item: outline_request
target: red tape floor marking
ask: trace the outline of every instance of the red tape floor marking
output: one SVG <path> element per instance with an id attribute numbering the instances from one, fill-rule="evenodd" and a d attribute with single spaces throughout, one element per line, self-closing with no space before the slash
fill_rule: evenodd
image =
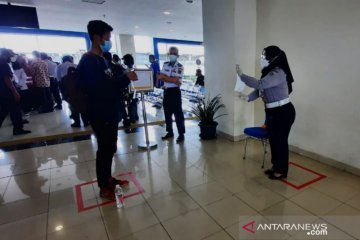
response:
<path id="1" fill-rule="evenodd" d="M 299 185 L 298 186 L 290 182 L 285 179 L 281 179 L 281 181 L 290 186 L 298 190 L 300 190 L 323 179 L 327 177 L 326 176 L 300 165 L 293 162 L 289 162 L 289 165 L 293 165 L 306 171 L 312 173 L 318 177 L 310 181 L 303 184 Z"/>
<path id="2" fill-rule="evenodd" d="M 85 207 L 84 205 L 82 193 L 81 188 L 83 186 L 89 185 L 98 182 L 95 180 L 93 181 L 84 183 L 76 185 L 75 188 L 77 204 L 79 213 L 82 212 L 101 206 L 107 205 L 116 202 L 112 200 L 111 200 L 97 204 Z M 127 172 L 129 173 L 125 173 L 117 175 L 118 177 L 125 176 L 129 176 L 131 180 L 134 184 L 138 191 L 134 193 L 130 194 L 124 196 L 124 199 L 139 195 L 145 192 L 144 188 L 141 185 L 134 174 L 131 172 Z"/>

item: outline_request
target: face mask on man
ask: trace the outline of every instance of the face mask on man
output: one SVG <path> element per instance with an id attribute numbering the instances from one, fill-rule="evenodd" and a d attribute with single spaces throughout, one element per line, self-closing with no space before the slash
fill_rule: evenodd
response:
<path id="1" fill-rule="evenodd" d="M 104 52 L 109 52 L 112 47 L 112 42 L 110 41 L 106 41 L 101 45 L 100 46 L 100 47 L 103 53 Z"/>
<path id="2" fill-rule="evenodd" d="M 176 62 L 178 58 L 179 57 L 175 55 L 171 55 L 169 56 L 170 62 Z"/>

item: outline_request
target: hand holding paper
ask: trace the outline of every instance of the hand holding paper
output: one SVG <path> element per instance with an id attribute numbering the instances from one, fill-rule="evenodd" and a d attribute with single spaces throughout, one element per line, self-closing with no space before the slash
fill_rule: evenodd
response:
<path id="1" fill-rule="evenodd" d="M 244 90 L 246 85 L 245 84 L 241 79 L 241 77 L 243 74 L 242 70 L 239 64 L 236 64 L 236 66 L 237 78 L 235 87 L 234 91 L 242 94 Z"/>

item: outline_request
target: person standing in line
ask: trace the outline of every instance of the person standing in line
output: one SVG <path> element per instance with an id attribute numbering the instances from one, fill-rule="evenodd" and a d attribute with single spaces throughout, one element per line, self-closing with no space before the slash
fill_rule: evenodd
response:
<path id="1" fill-rule="evenodd" d="M 42 60 L 46 62 L 48 66 L 49 75 L 50 81 L 50 90 L 54 100 L 55 100 L 56 104 L 55 109 L 62 110 L 62 99 L 60 94 L 59 83 L 60 79 L 57 79 L 57 64 L 51 60 L 51 58 L 45 53 L 41 53 L 41 56 Z"/>
<path id="2" fill-rule="evenodd" d="M 149 62 L 151 63 L 150 67 L 153 72 L 153 75 L 154 87 L 159 88 L 161 88 L 163 86 L 163 82 L 157 79 L 157 76 L 160 72 L 160 66 L 158 61 L 156 60 L 154 55 L 149 55 Z"/>
<path id="3" fill-rule="evenodd" d="M 163 67 L 158 77 L 159 80 L 164 81 L 164 96 L 163 103 L 166 125 L 166 129 L 167 133 L 162 139 L 164 140 L 169 139 L 174 137 L 173 129 L 172 124 L 172 117 L 174 114 L 179 136 L 176 141 L 179 143 L 185 140 L 184 133 L 185 135 L 185 123 L 184 114 L 182 108 L 182 99 L 180 87 L 182 82 L 184 71 L 183 65 L 178 62 L 179 54 L 178 48 L 172 46 L 169 50 L 169 55 L 170 61 L 164 63 Z"/>
<path id="4" fill-rule="evenodd" d="M 50 86 L 50 80 L 47 63 L 41 59 L 41 56 L 39 52 L 35 51 L 33 52 L 34 60 L 32 65 L 34 74 L 33 77 L 33 81 L 36 88 L 37 95 L 39 108 L 39 113 L 46 113 L 53 112 L 54 110 L 53 106 L 54 106 L 53 100 L 51 95 Z"/>
<path id="5" fill-rule="evenodd" d="M 92 44 L 89 52 L 83 55 L 78 66 L 77 70 L 79 74 L 79 86 L 81 91 L 87 95 L 88 101 L 87 113 L 93 130 L 97 139 L 98 147 L 96 155 L 96 168 L 97 182 L 100 189 L 100 197 L 112 200 L 115 199 L 114 189 L 117 184 L 123 187 L 129 186 L 128 180 L 119 180 L 112 177 L 112 159 L 117 150 L 118 125 L 121 118 L 119 114 L 120 105 L 124 103 L 121 100 L 121 93 L 125 87 L 129 85 L 131 81 L 135 81 L 138 79 L 136 73 L 132 71 L 126 73 L 114 79 L 111 69 L 107 65 L 104 58 L 102 56 L 104 52 L 109 52 L 111 48 L 112 44 L 110 40 L 113 28 L 105 22 L 100 20 L 94 20 L 89 22 L 87 27 L 89 36 Z"/>
<path id="6" fill-rule="evenodd" d="M 237 73 L 241 80 L 248 86 L 255 89 L 250 95 L 245 98 L 249 101 L 254 101 L 261 96 L 265 104 L 266 119 L 269 135 L 269 139 L 271 150 L 273 167 L 263 172 L 272 180 L 287 178 L 289 161 L 289 152 L 288 139 L 291 128 L 295 120 L 296 114 L 295 109 L 288 96 L 293 92 L 292 84 L 294 81 L 285 52 L 276 46 L 270 46 L 264 49 L 260 59 L 260 63 L 262 70 L 262 76 L 260 80 L 248 76 L 243 73 L 239 65 L 236 66 Z"/>
<path id="7" fill-rule="evenodd" d="M 21 111 L 20 103 L 21 97 L 15 87 L 13 81 L 13 73 L 10 67 L 11 60 L 14 56 L 11 50 L 9 50 L 1 47 L 0 52 L 0 127 L 8 114 L 10 114 L 10 118 L 13 125 L 13 135 L 19 135 L 28 134 L 32 132 L 23 129 L 23 121 Z"/>
<path id="8" fill-rule="evenodd" d="M 22 109 L 25 115 L 29 113 L 31 110 L 30 97 L 31 99 L 30 92 L 30 91 L 28 87 L 27 82 L 29 78 L 26 74 L 24 70 L 21 66 L 18 60 L 16 60 L 16 61 L 12 63 L 12 65 L 14 72 L 14 76 L 15 76 L 17 80 L 17 84 L 19 88 L 19 93 L 21 97 L 21 101 L 20 101 Z"/>
<path id="9" fill-rule="evenodd" d="M 73 63 L 73 59 L 72 56 L 68 55 L 66 55 L 62 57 L 62 63 L 57 66 L 56 76 L 59 83 L 60 92 L 62 93 L 62 87 L 61 82 L 64 77 L 68 74 L 68 70 L 71 66 L 72 67 L 76 68 L 77 66 L 77 65 Z"/>
<path id="10" fill-rule="evenodd" d="M 121 65 L 121 58 L 116 54 L 113 55 L 113 60 L 114 64 L 122 66 Z"/>

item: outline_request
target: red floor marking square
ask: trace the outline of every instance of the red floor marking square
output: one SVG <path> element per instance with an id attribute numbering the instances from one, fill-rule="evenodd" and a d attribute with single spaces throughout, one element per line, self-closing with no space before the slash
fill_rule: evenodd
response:
<path id="1" fill-rule="evenodd" d="M 75 188 L 77 204 L 79 213 L 82 212 L 101 206 L 107 205 L 116 202 L 114 201 L 107 201 L 95 204 L 88 206 L 84 206 L 84 204 L 82 192 L 81 188 L 84 186 L 90 185 L 97 182 L 96 180 L 93 181 L 84 183 L 76 185 Z M 131 178 L 129 179 L 133 182 L 137 189 L 137 192 L 129 194 L 124 196 L 124 199 L 139 195 L 145 192 L 145 191 L 138 181 L 135 175 L 131 172 L 127 173 L 125 173 L 117 175 L 118 177 L 123 176 L 127 176 Z"/>
<path id="2" fill-rule="evenodd" d="M 292 183 L 285 179 L 281 179 L 281 181 L 290 186 L 298 190 L 300 190 L 325 178 L 326 178 L 326 176 L 322 174 L 316 172 L 298 164 L 291 162 L 289 162 L 289 165 L 292 165 L 304 170 L 308 172 L 312 173 L 317 176 L 317 177 L 312 180 L 300 185 L 296 185 Z"/>

